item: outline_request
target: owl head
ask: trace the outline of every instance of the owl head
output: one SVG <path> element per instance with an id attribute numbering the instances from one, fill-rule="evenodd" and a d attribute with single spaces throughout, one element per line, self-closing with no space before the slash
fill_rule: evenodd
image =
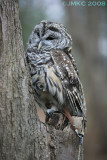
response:
<path id="1" fill-rule="evenodd" d="M 55 49 L 59 49 L 67 51 L 71 50 L 72 43 L 72 39 L 70 35 L 62 24 L 55 23 L 53 22 L 48 22 L 47 20 L 43 20 L 45 21 L 41 21 L 39 24 L 38 23 L 35 27 L 33 31 L 30 36 L 28 44 L 28 48 L 32 48 L 34 50 L 46 50 Z"/>

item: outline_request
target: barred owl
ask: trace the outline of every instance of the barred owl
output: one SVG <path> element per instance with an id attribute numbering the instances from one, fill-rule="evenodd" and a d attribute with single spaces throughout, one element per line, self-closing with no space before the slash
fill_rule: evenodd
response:
<path id="1" fill-rule="evenodd" d="M 40 24 L 36 25 L 31 35 L 28 43 L 28 47 L 26 55 L 28 64 L 29 64 L 30 72 L 32 79 L 34 89 L 36 94 L 40 100 L 42 105 L 46 108 L 46 112 L 49 114 L 58 111 L 64 113 L 71 123 L 72 127 L 75 131 L 77 134 L 77 130 L 73 125 L 72 120 L 72 116 L 74 116 L 83 117 L 85 122 L 85 102 L 82 85 L 80 81 L 77 68 L 74 59 L 71 54 L 72 42 L 71 36 L 69 35 L 67 31 L 62 24 L 54 23 L 55 22 L 42 21 Z"/>

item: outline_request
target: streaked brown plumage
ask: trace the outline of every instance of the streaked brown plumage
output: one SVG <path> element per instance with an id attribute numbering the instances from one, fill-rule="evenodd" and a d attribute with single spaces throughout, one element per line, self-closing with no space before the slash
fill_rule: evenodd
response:
<path id="1" fill-rule="evenodd" d="M 36 32 L 32 33 L 31 37 L 33 37 L 33 40 L 32 41 L 30 37 L 30 42 L 28 46 L 27 53 L 26 52 L 27 59 L 30 69 L 30 73 L 32 77 L 33 85 L 36 93 L 42 104 L 47 110 L 48 113 L 58 111 L 64 113 L 70 121 L 73 129 L 76 130 L 72 123 L 72 116 L 84 117 L 84 124 L 85 122 L 85 117 L 86 111 L 85 102 L 82 85 L 80 81 L 77 68 L 74 60 L 71 54 L 71 37 L 64 28 L 61 32 L 61 24 L 59 28 L 58 29 L 58 24 L 51 22 L 44 21 L 40 23 L 40 28 L 38 34 L 40 36 L 39 40 L 34 39 L 34 38 L 38 38 L 33 34 Z M 51 37 L 54 37 L 54 33 L 55 31 L 55 37 L 57 34 L 57 38 L 53 39 L 48 38 L 47 36 L 45 40 L 44 41 L 45 34 L 47 34 L 50 38 L 50 31 L 51 33 Z M 59 37 L 61 43 L 61 41 L 60 37 L 65 43 L 58 46 L 58 37 Z M 40 42 L 44 44 L 42 49 L 42 44 L 40 47 Z M 39 42 L 39 43 L 34 45 L 37 41 Z M 51 45 L 53 40 L 54 41 L 53 45 Z M 62 31 L 62 36 L 60 36 Z M 46 42 L 46 40 L 48 41 L 50 42 Z M 39 26 L 36 27 L 39 28 Z M 56 28 L 57 25 L 57 30 Z M 63 39 L 65 38 L 66 40 Z"/>

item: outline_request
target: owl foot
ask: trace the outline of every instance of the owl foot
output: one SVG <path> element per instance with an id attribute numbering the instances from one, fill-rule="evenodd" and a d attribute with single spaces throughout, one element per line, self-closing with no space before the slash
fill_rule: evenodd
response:
<path id="1" fill-rule="evenodd" d="M 46 110 L 47 115 L 48 114 L 51 114 L 59 110 L 55 107 L 57 106 L 52 106 L 51 108 Z"/>
<path id="2" fill-rule="evenodd" d="M 51 108 L 46 110 L 46 123 L 50 117 L 51 117 L 53 113 L 57 112 L 59 110 L 56 108 L 57 107 L 53 105 Z"/>
<path id="3" fill-rule="evenodd" d="M 76 128 L 75 131 L 76 134 L 79 138 L 79 144 L 82 144 L 83 140 L 83 134 L 78 133 L 78 130 Z"/>

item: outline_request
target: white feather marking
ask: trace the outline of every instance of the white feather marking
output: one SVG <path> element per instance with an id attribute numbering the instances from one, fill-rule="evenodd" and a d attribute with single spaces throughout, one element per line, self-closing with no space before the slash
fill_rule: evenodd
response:
<path id="1" fill-rule="evenodd" d="M 56 93 L 56 95 L 58 100 L 60 104 L 63 104 L 63 96 L 62 85 L 59 78 L 55 75 L 53 68 L 47 68 L 47 82 L 50 94 L 51 93 L 54 97 Z"/>
<path id="2" fill-rule="evenodd" d="M 73 101 L 71 97 L 71 94 L 69 90 L 67 88 L 67 96 L 70 104 L 72 108 L 73 112 L 76 112 L 75 107 Z"/>
<path id="3" fill-rule="evenodd" d="M 61 106 L 64 102 L 63 94 L 62 87 L 60 88 L 60 92 L 58 88 L 57 89 L 57 96 L 59 103 L 60 101 Z"/>
<path id="4" fill-rule="evenodd" d="M 82 104 L 81 106 L 81 100 L 79 95 L 78 94 L 76 88 L 73 93 L 77 100 L 81 108 Z"/>

